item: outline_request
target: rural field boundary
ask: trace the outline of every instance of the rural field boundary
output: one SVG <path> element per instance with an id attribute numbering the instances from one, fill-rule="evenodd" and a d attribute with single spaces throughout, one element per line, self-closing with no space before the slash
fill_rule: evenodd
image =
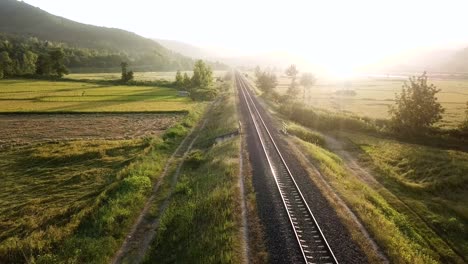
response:
<path id="1" fill-rule="evenodd" d="M 204 119 L 202 123 L 193 129 L 190 133 L 180 144 L 167 162 L 159 180 L 155 184 L 151 195 L 129 233 L 126 237 L 121 247 L 111 261 L 112 264 L 121 263 L 125 257 L 132 249 L 132 244 L 137 244 L 138 246 L 136 250 L 137 255 L 132 256 L 132 263 L 139 263 L 144 257 L 147 249 L 156 233 L 156 230 L 159 224 L 160 217 L 169 203 L 171 197 L 171 193 L 164 199 L 164 201 L 158 212 L 158 217 L 151 219 L 147 219 L 147 216 L 156 198 L 157 193 L 164 181 L 172 165 L 177 162 L 176 158 L 181 158 L 176 170 L 171 180 L 171 192 L 175 186 L 184 161 L 198 137 L 198 132 L 203 129 L 208 119 Z M 189 139 L 191 139 L 190 143 L 186 146 Z"/>

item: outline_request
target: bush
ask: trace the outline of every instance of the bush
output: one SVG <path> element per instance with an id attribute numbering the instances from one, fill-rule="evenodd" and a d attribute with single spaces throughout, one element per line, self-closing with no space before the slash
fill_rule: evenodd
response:
<path id="1" fill-rule="evenodd" d="M 337 114 L 324 111 L 320 111 L 310 108 L 304 107 L 303 105 L 291 104 L 282 104 L 279 109 L 279 112 L 287 117 L 287 118 L 304 126 L 320 130 L 343 130 L 343 129 L 355 131 L 371 132 L 375 132 L 379 130 L 379 127 L 370 119 L 364 119 L 352 116 L 348 116 L 343 114 Z"/>
<path id="2" fill-rule="evenodd" d="M 321 134 L 311 131 L 310 131 L 301 127 L 293 125 L 294 126 L 290 126 L 287 128 L 287 132 L 307 142 L 322 146 L 326 145 L 325 144 L 325 140 L 324 138 Z"/>
<path id="3" fill-rule="evenodd" d="M 392 116 L 391 120 L 391 124 L 394 131 L 400 133 L 417 135 L 427 132 L 433 124 L 441 120 L 444 109 L 438 101 L 436 95 L 440 90 L 436 88 L 433 84 L 428 84 L 427 81 L 426 71 L 420 77 L 411 77 L 409 80 L 409 84 L 405 82 L 401 92 L 395 99 L 396 104 L 390 108 L 389 112 Z"/>
<path id="4" fill-rule="evenodd" d="M 187 128 L 179 124 L 168 129 L 166 133 L 163 136 L 163 140 L 173 139 L 181 136 L 185 134 Z"/>
<path id="5" fill-rule="evenodd" d="M 194 150 L 189 153 L 188 156 L 185 161 L 185 164 L 191 168 L 194 169 L 198 168 L 204 161 L 204 156 L 202 151 L 198 150 Z"/>
<path id="6" fill-rule="evenodd" d="M 210 101 L 215 99 L 218 94 L 218 91 L 215 89 L 209 88 L 211 89 L 198 89 L 191 91 L 190 97 L 191 95 L 192 100 L 199 101 Z"/>

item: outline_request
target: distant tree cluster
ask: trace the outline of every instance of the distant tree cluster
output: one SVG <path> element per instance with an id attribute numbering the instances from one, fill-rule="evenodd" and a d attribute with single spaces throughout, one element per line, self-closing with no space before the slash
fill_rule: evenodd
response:
<path id="1" fill-rule="evenodd" d="M 0 78 L 28 74 L 36 74 L 46 76 L 54 76 L 61 77 L 65 74 L 68 74 L 68 70 L 64 63 L 65 59 L 65 54 L 62 48 L 50 46 L 45 43 L 35 43 L 38 45 L 32 45 L 24 42 L 12 41 L 5 39 L 0 39 Z"/>
<path id="2" fill-rule="evenodd" d="M 0 75 L 2 77 L 37 74 L 42 75 L 55 75 L 57 76 L 65 74 L 64 68 L 72 69 L 76 71 L 98 72 L 111 70 L 115 71 L 119 66 L 122 61 L 128 62 L 141 71 L 171 71 L 176 69 L 189 70 L 193 68 L 194 64 L 193 60 L 176 53 L 167 50 L 162 54 L 156 50 L 133 53 L 119 52 L 115 50 L 105 49 L 96 49 L 71 47 L 63 43 L 39 40 L 39 38 L 14 35 L 0 34 Z M 227 68 L 226 66 L 217 62 L 211 63 L 210 61 L 209 66 L 219 69 Z M 60 65 L 55 61 L 50 62 L 55 58 L 60 58 Z M 57 50 L 62 50 L 60 55 Z"/>
<path id="3" fill-rule="evenodd" d="M 255 74 L 256 80 L 255 82 L 257 87 L 263 92 L 267 94 L 271 94 L 274 93 L 274 89 L 278 84 L 277 78 L 275 74 L 273 72 L 269 71 L 263 71 L 257 66 L 255 70 Z"/>
<path id="4" fill-rule="evenodd" d="M 214 80 L 213 76 L 213 72 L 210 66 L 208 66 L 205 62 L 201 60 L 197 60 L 194 65 L 192 78 L 190 78 L 187 73 L 182 74 L 179 69 L 176 74 L 175 81 L 176 87 L 182 90 L 189 91 L 190 95 L 193 100 L 209 100 L 214 99 L 217 93 L 216 89 L 212 85 Z"/>
<path id="5" fill-rule="evenodd" d="M 299 97 L 300 90 L 296 82 L 299 71 L 295 65 L 293 64 L 288 67 L 285 72 L 286 75 L 291 78 L 291 83 L 287 91 L 285 100 L 288 101 L 294 101 L 298 99 Z M 300 84 L 303 88 L 303 101 L 305 102 L 306 101 L 307 93 L 313 85 L 315 85 L 316 81 L 316 77 L 311 73 L 303 73 L 301 77 L 300 78 Z"/>

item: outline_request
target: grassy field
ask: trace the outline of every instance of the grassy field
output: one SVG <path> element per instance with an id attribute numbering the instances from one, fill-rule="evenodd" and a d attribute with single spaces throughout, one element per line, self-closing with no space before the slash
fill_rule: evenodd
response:
<path id="1" fill-rule="evenodd" d="M 175 79 L 176 72 L 135 72 L 135 80 L 140 81 L 146 81 L 163 80 L 174 81 Z M 70 74 L 65 77 L 79 80 L 81 79 L 100 80 L 113 80 L 121 78 L 121 73 L 117 72 L 115 73 L 80 73 Z M 227 73 L 224 71 L 214 71 L 213 73 L 215 77 L 222 77 Z M 187 73 L 190 77 L 193 73 L 190 71 L 182 71 L 182 74 Z"/>
<path id="2" fill-rule="evenodd" d="M 0 178 L 4 184 L 0 185 L 0 228 L 0 263 L 22 263 L 26 262 L 45 263 L 106 263 L 119 247 L 123 238 L 144 204 L 153 184 L 158 178 L 167 160 L 182 139 L 199 118 L 204 108 L 201 104 L 160 137 L 156 136 L 139 139 L 118 141 L 110 140 L 84 140 L 50 143 L 39 143 L 21 147 L 8 148 L 0 153 Z"/>
<path id="3" fill-rule="evenodd" d="M 468 223 L 468 153 L 454 150 L 434 148 L 418 145 L 399 142 L 394 140 L 378 138 L 356 134 L 346 134 L 348 138 L 362 149 L 361 160 L 376 172 L 379 181 L 392 193 L 420 217 L 434 230 L 462 255 L 468 256 L 468 242 L 466 238 Z M 430 234 L 420 234 L 428 243 L 432 243 Z M 442 252 L 448 255 L 449 252 Z"/>
<path id="4" fill-rule="evenodd" d="M 4 150 L 0 153 L 0 178 L 2 182 L 0 189 L 0 261 L 13 262 L 21 262 L 26 261 L 21 255 L 23 250 L 26 259 L 39 253 L 47 253 L 55 246 L 58 241 L 62 241 L 73 234 L 82 222 L 84 218 L 92 212 L 96 211 L 109 190 L 119 181 L 119 172 L 131 163 L 148 145 L 140 140 L 129 141 L 80 141 L 44 144 Z"/>
<path id="5" fill-rule="evenodd" d="M 11 79 L 0 81 L 0 131 L 5 135 L 0 138 L 0 180 L 4 184 L 0 184 L 0 263 L 106 263 L 119 247 L 134 220 L 138 215 L 158 178 L 167 160 L 184 137 L 201 117 L 206 104 L 193 102 L 188 98 L 178 97 L 175 89 L 162 87 L 118 86 L 87 82 Z M 67 111 L 74 114 L 62 114 Z"/>
<path id="6" fill-rule="evenodd" d="M 312 87 L 308 96 L 307 103 L 315 107 L 322 108 L 338 112 L 345 112 L 360 116 L 383 119 L 388 118 L 388 107 L 394 104 L 395 93 L 400 92 L 403 84 L 406 79 L 400 78 L 395 78 L 357 77 L 349 80 L 318 79 L 317 84 Z M 446 110 L 443 120 L 438 124 L 447 127 L 453 127 L 458 125 L 464 118 L 464 113 L 468 99 L 468 79 L 455 80 L 451 79 L 433 79 L 429 78 L 429 82 L 435 84 L 441 91 L 437 96 L 442 105 Z M 291 81 L 285 76 L 278 77 L 278 85 L 276 89 L 279 93 L 285 93 Z M 339 90 L 354 90 L 355 96 L 348 96 L 339 94 Z M 299 97 L 302 98 L 302 91 Z"/>
<path id="7" fill-rule="evenodd" d="M 145 263 L 241 263 L 242 259 L 240 227 L 240 212 L 238 179 L 239 169 L 239 137 L 215 144 L 215 138 L 226 133 L 237 129 L 235 102 L 232 94 L 224 94 L 222 100 L 217 103 L 209 114 L 207 125 L 202 131 L 191 153 L 185 162 L 170 204 L 162 216 L 161 224 Z"/>
<path id="8" fill-rule="evenodd" d="M 435 192 L 421 190 L 415 191 L 408 191 L 405 186 L 387 185 L 388 181 L 392 182 L 385 173 L 379 174 L 378 183 L 367 176 L 363 176 L 362 171 L 351 169 L 353 165 L 348 164 L 342 157 L 323 147 L 301 140 L 298 137 L 295 141 L 318 167 L 325 179 L 342 198 L 358 217 L 392 262 L 399 263 L 463 263 L 463 261 L 451 248 L 456 244 L 460 252 L 466 253 L 466 241 L 463 241 L 466 228 L 466 207 L 462 202 L 467 196 L 463 191 L 466 187 L 466 183 L 454 188 L 450 192 L 446 189 Z M 464 181 L 466 168 L 466 157 L 460 157 L 454 164 L 458 165 L 451 170 L 459 172 L 452 177 L 457 182 Z M 424 168 L 407 167 L 405 172 L 399 171 L 398 177 L 419 170 L 423 172 L 434 171 L 434 166 Z M 441 236 L 422 220 L 421 216 L 427 221 L 438 226 Z M 404 157 L 387 154 L 387 159 L 405 161 Z M 414 157 L 418 162 L 435 162 L 433 155 L 431 160 L 425 160 Z M 380 167 L 379 172 L 388 171 L 387 167 Z M 434 177 L 433 173 L 426 173 L 426 178 Z M 367 143 L 361 142 L 362 146 L 368 147 Z M 370 164 L 366 164 L 370 167 L 375 168 Z M 450 207 L 443 206 L 448 203 Z M 448 239 L 450 245 L 446 244 Z"/>
<path id="9" fill-rule="evenodd" d="M 188 97 L 178 97 L 176 89 L 157 87 L 114 86 L 95 84 L 90 83 L 31 80 L 2 80 L 0 83 L 0 112 L 167 112 L 188 111 L 194 104 Z"/>

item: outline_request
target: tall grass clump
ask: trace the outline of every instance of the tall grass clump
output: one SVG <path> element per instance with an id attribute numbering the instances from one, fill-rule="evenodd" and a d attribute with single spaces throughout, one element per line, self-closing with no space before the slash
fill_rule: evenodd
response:
<path id="1" fill-rule="evenodd" d="M 370 119 L 364 118 L 329 112 L 327 111 L 309 108 L 299 104 L 281 104 L 278 111 L 290 120 L 298 123 L 304 126 L 324 131 L 337 130 L 346 130 L 368 132 L 375 132 L 380 130 L 380 128 L 377 124 L 377 122 Z"/>

